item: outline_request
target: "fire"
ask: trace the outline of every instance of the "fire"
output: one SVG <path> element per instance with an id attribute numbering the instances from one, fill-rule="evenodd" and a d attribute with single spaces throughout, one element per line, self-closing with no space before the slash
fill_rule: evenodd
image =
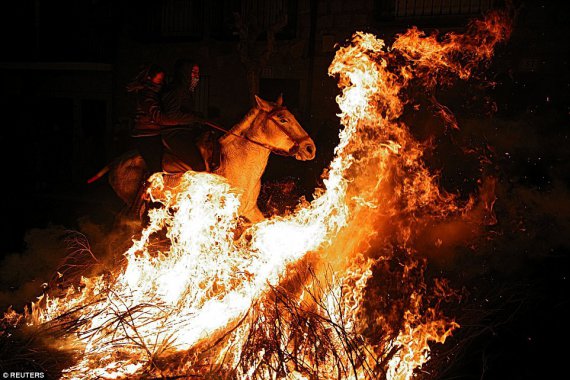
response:
<path id="1" fill-rule="evenodd" d="M 124 255 L 126 263 L 113 273 L 82 279 L 82 283 L 57 299 L 47 296 L 35 305 L 27 320 L 29 325 L 73 326 L 58 343 L 58 348 L 80 353 L 77 363 L 63 372 L 63 378 L 125 378 L 176 374 L 209 376 L 216 371 L 229 378 L 250 379 L 368 378 L 409 379 L 430 357 L 429 341 L 442 343 L 459 325 L 442 314 L 437 305 L 425 308 L 428 299 L 438 298 L 414 287 L 411 273 L 420 273 L 420 260 L 414 257 L 414 232 L 420 225 L 468 213 L 475 202 L 462 203 L 439 188 L 435 179 L 421 159 L 425 147 L 415 139 L 400 118 L 409 102 L 404 90 L 413 84 L 432 89 L 437 83 L 450 84 L 455 77 L 466 79 L 493 54 L 495 45 L 508 37 L 508 24 L 498 13 L 483 20 L 474 22 L 465 34 L 425 35 L 414 27 L 397 38 L 391 48 L 371 34 L 356 32 L 348 45 L 339 48 L 328 72 L 337 78 L 342 93 L 337 97 L 343 127 L 335 155 L 324 177 L 324 188 L 316 190 L 314 201 L 301 203 L 291 215 L 275 216 L 248 228 L 238 237 L 240 196 L 220 176 L 189 172 L 178 178 L 155 174 L 149 194 L 158 206 L 149 211 L 149 224 Z M 383 281 L 373 274 L 393 255 L 396 248 L 402 252 L 401 282 L 408 286 L 401 328 L 394 330 L 390 310 L 374 310 L 366 301 L 370 281 Z M 368 332 L 375 324 L 386 333 L 387 339 L 376 338 Z"/>

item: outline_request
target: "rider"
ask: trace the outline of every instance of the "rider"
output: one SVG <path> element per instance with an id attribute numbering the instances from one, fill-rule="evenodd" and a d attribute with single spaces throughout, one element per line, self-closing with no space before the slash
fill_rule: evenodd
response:
<path id="1" fill-rule="evenodd" d="M 162 130 L 163 139 L 166 149 L 194 171 L 203 171 L 207 169 L 197 144 L 198 138 L 203 134 L 206 129 L 204 125 L 207 121 L 201 118 L 194 110 L 194 95 L 198 85 L 200 77 L 200 70 L 199 65 L 191 61 L 185 60 L 178 60 L 175 65 L 173 81 L 163 90 L 162 100 L 164 111 L 168 116 L 176 118 L 179 114 L 191 114 L 195 117 L 187 123 L 183 128 L 165 126 Z"/>
<path id="2" fill-rule="evenodd" d="M 137 76 L 127 87 L 128 92 L 135 92 L 137 96 L 137 102 L 134 126 L 131 135 L 134 139 L 135 145 L 137 149 L 143 158 L 147 167 L 148 175 L 162 171 L 162 167 L 163 145 L 160 133 L 161 126 L 165 126 L 184 125 L 195 120 L 193 115 L 185 113 L 179 113 L 175 115 L 166 115 L 162 109 L 159 94 L 163 86 L 165 75 L 165 71 L 159 66 L 153 64 L 143 69 Z"/>

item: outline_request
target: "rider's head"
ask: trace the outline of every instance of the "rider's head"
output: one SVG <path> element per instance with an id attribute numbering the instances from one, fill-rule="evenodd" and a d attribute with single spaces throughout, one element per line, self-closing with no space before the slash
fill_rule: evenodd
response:
<path id="1" fill-rule="evenodd" d="M 165 72 L 160 66 L 156 65 L 153 64 L 148 70 L 147 79 L 148 80 L 154 84 L 159 85 L 163 83 L 165 76 Z"/>
<path id="2" fill-rule="evenodd" d="M 174 72 L 174 81 L 177 86 L 182 86 L 186 88 L 191 92 L 194 92 L 198 85 L 200 77 L 200 67 L 196 62 L 188 60 L 178 60 L 175 65 Z"/>
<path id="3" fill-rule="evenodd" d="M 190 90 L 192 92 L 194 92 L 199 82 L 200 76 L 200 72 L 198 64 L 194 63 L 196 64 L 193 64 L 191 73 Z"/>

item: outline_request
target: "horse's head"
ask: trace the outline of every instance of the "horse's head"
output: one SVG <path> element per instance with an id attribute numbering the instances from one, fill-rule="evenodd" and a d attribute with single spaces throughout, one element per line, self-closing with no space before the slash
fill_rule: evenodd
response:
<path id="1" fill-rule="evenodd" d="M 314 142 L 300 125 L 296 119 L 290 111 L 282 105 L 283 101 L 281 94 L 275 103 L 266 101 L 256 96 L 257 107 L 260 111 L 258 116 L 259 122 L 260 133 L 263 137 L 264 142 L 272 148 L 272 151 L 284 155 L 292 156 L 299 160 L 305 161 L 314 159 L 316 152 L 316 148 Z"/>

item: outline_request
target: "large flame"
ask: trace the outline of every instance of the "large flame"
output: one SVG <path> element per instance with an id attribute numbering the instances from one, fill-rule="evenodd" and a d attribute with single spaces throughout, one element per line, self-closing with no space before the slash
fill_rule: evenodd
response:
<path id="1" fill-rule="evenodd" d="M 216 368 L 230 378 L 345 379 L 379 378 L 408 379 L 429 359 L 429 342 L 443 342 L 458 325 L 434 307 L 424 308 L 425 291 L 411 284 L 400 330 L 390 331 L 389 310 L 365 313 L 366 286 L 382 263 L 391 253 L 389 245 L 378 248 L 380 242 L 405 250 L 406 260 L 401 282 L 420 265 L 410 245 L 416 227 L 429 221 L 463 217 L 474 207 L 474 202 L 461 203 L 453 196 L 442 191 L 422 160 L 423 148 L 400 119 L 408 100 L 403 90 L 412 84 L 429 89 L 458 77 L 466 80 L 481 63 L 491 58 L 494 46 L 508 36 L 507 23 L 497 13 L 473 23 L 466 33 L 427 37 L 415 27 L 397 38 L 390 50 L 383 41 L 370 34 L 356 32 L 348 45 L 338 49 L 328 74 L 337 77 L 341 93 L 337 98 L 342 126 L 335 155 L 324 177 L 324 188 L 316 190 L 314 201 L 302 203 L 291 215 L 271 217 L 236 236 L 241 224 L 237 213 L 240 197 L 223 178 L 214 175 L 189 172 L 179 178 L 155 174 L 149 194 L 158 205 L 149 211 L 149 224 L 125 255 L 125 264 L 114 273 L 83 279 L 81 286 L 69 288 L 65 297 L 47 297 L 37 304 L 28 320 L 33 326 L 71 320 L 74 328 L 57 344 L 60 349 L 72 349 L 80 353 L 77 363 L 63 372 L 65 378 L 114 378 L 176 374 L 205 376 Z M 375 341 L 365 331 L 376 323 L 393 338 Z M 251 341 L 257 337 L 275 341 L 275 349 L 260 343 L 252 352 Z M 295 277 L 301 286 L 285 285 Z M 290 359 L 281 357 L 274 352 L 287 352 Z"/>

